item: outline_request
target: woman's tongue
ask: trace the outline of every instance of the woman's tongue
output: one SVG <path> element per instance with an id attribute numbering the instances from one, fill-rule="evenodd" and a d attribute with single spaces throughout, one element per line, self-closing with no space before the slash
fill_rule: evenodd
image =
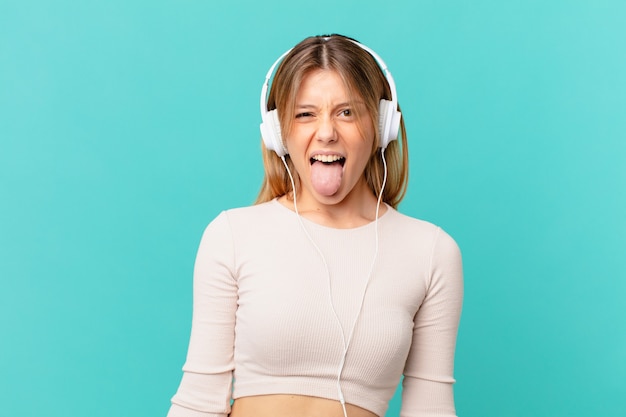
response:
<path id="1" fill-rule="evenodd" d="M 341 184 L 343 172 L 342 164 L 338 162 L 328 163 L 324 163 L 316 160 L 311 166 L 311 183 L 316 192 L 325 196 L 332 196 L 337 192 Z"/>

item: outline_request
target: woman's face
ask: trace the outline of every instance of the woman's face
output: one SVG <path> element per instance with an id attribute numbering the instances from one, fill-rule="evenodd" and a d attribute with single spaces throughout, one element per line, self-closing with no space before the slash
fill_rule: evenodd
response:
<path id="1" fill-rule="evenodd" d="M 358 97 L 350 97 L 339 74 L 331 70 L 315 70 L 304 77 L 296 98 L 294 119 L 286 143 L 287 149 L 301 180 L 301 185 L 298 196 L 301 202 L 312 201 L 326 205 L 339 204 L 347 200 L 356 201 L 366 193 L 371 195 L 364 176 L 364 171 L 371 155 L 375 133 L 374 127 L 365 105 Z"/>

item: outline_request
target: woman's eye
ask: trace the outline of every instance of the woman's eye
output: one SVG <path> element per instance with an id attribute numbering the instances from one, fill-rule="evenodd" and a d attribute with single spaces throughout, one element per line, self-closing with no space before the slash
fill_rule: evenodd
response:
<path id="1" fill-rule="evenodd" d="M 347 117 L 352 116 L 352 110 L 350 109 L 345 109 L 341 111 L 341 116 Z"/>
<path id="2" fill-rule="evenodd" d="M 294 116 L 297 118 L 311 117 L 311 113 L 307 112 L 301 112 L 303 113 L 298 113 Z"/>

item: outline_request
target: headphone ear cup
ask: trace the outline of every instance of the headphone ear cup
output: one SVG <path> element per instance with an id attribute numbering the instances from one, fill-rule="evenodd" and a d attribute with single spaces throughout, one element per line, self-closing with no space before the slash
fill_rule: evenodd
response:
<path id="1" fill-rule="evenodd" d="M 400 126 L 401 114 L 394 105 L 392 101 L 381 99 L 379 103 L 379 121 L 378 119 L 379 127 L 379 147 L 385 149 L 391 141 L 396 140 L 398 136 Z"/>
<path id="2" fill-rule="evenodd" d="M 263 120 L 260 126 L 261 134 L 266 148 L 275 152 L 279 157 L 283 157 L 288 153 L 283 143 L 282 138 L 279 118 L 276 110 L 271 110 L 263 115 Z"/>

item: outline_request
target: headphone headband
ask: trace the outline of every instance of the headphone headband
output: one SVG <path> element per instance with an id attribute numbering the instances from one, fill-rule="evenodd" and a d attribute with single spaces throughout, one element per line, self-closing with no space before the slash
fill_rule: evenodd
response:
<path id="1" fill-rule="evenodd" d="M 346 38 L 347 39 L 371 55 L 381 70 L 388 83 L 391 94 L 391 100 L 381 99 L 379 105 L 379 119 L 378 123 L 379 135 L 379 147 L 384 149 L 393 140 L 397 139 L 400 125 L 401 114 L 398 110 L 398 105 L 396 88 L 394 80 L 386 64 L 381 57 L 370 48 L 352 39 Z M 267 109 L 267 105 L 269 82 L 274 70 L 293 49 L 293 47 L 282 54 L 271 66 L 266 75 L 262 88 L 260 98 L 260 109 L 262 118 L 262 122 L 260 126 L 261 134 L 266 148 L 274 151 L 281 157 L 289 153 L 287 150 L 282 139 L 280 123 L 276 109 L 269 111 Z M 326 37 L 325 40 L 331 39 Z"/>

